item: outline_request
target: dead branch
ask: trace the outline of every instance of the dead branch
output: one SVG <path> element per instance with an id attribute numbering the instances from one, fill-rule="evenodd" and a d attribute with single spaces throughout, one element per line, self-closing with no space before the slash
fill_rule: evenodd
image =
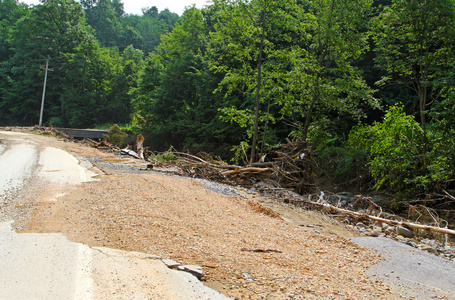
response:
<path id="1" fill-rule="evenodd" d="M 450 198 L 453 200 L 455 200 L 455 197 L 449 193 L 445 190 L 443 189 L 442 191 Z"/>
<path id="2" fill-rule="evenodd" d="M 202 163 L 216 168 L 227 169 L 234 169 L 241 168 L 241 167 L 233 165 L 218 165 L 210 163 L 198 157 L 187 153 L 179 152 L 172 152 L 175 154 L 187 156 Z"/>
<path id="3" fill-rule="evenodd" d="M 223 175 L 229 175 L 238 173 L 249 172 L 268 172 L 273 170 L 269 168 L 260 168 L 246 167 L 244 168 L 238 168 L 233 170 L 222 172 Z"/>
<path id="4" fill-rule="evenodd" d="M 330 210 L 339 212 L 351 215 L 362 218 L 367 218 L 379 222 L 384 223 L 395 226 L 402 226 L 410 228 L 423 230 L 445 234 L 454 235 L 455 237 L 455 231 L 447 228 L 443 228 L 418 224 L 413 223 L 390 220 L 362 213 L 351 211 L 333 206 L 326 203 L 320 203 L 309 201 L 308 202 L 312 205 L 318 206 L 326 210 Z"/>
<path id="5" fill-rule="evenodd" d="M 255 162 L 250 165 L 250 167 L 275 167 L 277 164 L 277 162 Z"/>

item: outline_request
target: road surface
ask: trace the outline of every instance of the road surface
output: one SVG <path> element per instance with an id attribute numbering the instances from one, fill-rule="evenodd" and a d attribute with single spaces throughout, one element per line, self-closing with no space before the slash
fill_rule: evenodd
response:
<path id="1" fill-rule="evenodd" d="M 71 242 L 61 233 L 17 233 L 13 228 L 23 227 L 36 201 L 43 203 L 54 201 L 83 182 L 95 180 L 98 174 L 90 170 L 91 164 L 61 149 L 47 145 L 48 139 L 28 134 L 0 131 L 0 299 L 167 299 L 228 299 L 219 293 L 205 286 L 194 276 L 189 273 L 171 270 L 157 257 L 135 252 L 129 252 L 105 248 L 91 248 L 84 244 Z"/>

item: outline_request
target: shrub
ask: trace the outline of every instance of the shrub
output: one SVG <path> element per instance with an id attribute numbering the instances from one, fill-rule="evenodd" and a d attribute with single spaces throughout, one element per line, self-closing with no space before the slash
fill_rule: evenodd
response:
<path id="1" fill-rule="evenodd" d="M 116 123 L 109 128 L 108 137 L 108 139 L 110 143 L 117 146 L 121 148 L 125 146 L 126 142 L 126 138 L 127 136 L 120 128 Z"/>
<path id="2" fill-rule="evenodd" d="M 415 192 L 419 189 L 424 188 L 428 188 L 428 180 L 424 166 L 422 154 L 422 129 L 412 116 L 406 115 L 403 111 L 402 107 L 394 106 L 389 109 L 386 114 L 382 123 L 376 122 L 370 126 L 365 126 L 361 125 L 354 128 L 350 133 L 348 142 L 354 149 L 365 150 L 369 152 L 368 165 L 371 174 L 376 182 L 375 187 L 378 189 L 382 187 L 389 188 L 395 191 L 400 191 Z"/>

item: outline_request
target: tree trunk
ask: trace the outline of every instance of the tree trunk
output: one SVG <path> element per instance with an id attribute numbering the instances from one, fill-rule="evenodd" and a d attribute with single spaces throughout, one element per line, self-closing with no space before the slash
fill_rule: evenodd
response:
<path id="1" fill-rule="evenodd" d="M 313 97 L 309 107 L 306 113 L 306 117 L 304 125 L 302 132 L 302 141 L 306 141 L 310 124 L 311 124 L 312 112 L 313 114 L 314 107 L 319 97 L 319 92 L 318 88 L 319 82 L 319 75 L 317 75 L 315 85 L 315 92 L 313 93 Z"/>
<path id="2" fill-rule="evenodd" d="M 252 146 L 251 152 L 250 163 L 251 165 L 255 161 L 257 141 L 258 139 L 258 132 L 259 112 L 260 96 L 261 80 L 262 74 L 261 72 L 262 60 L 263 44 L 265 36 L 265 31 L 266 7 L 264 10 L 264 16 L 262 24 L 262 30 L 260 44 L 259 46 L 258 63 L 257 84 L 256 89 L 256 98 L 255 113 L 254 126 Z"/>
<path id="3" fill-rule="evenodd" d="M 421 140 L 422 146 L 423 166 L 423 170 L 427 170 L 427 155 L 428 147 L 426 129 L 426 109 L 428 93 L 428 87 L 424 85 L 428 78 L 427 74 L 428 72 L 428 67 L 426 63 L 420 65 L 420 82 L 418 82 L 419 103 L 420 117 L 420 123 L 422 130 L 422 136 Z"/>

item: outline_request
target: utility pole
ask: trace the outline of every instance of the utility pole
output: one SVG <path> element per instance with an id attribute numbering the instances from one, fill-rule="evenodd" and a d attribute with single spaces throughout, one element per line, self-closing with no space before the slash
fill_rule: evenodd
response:
<path id="1" fill-rule="evenodd" d="M 53 71 L 53 69 L 49 69 L 48 67 L 49 59 L 46 59 L 46 67 L 40 66 L 40 68 L 45 70 L 45 77 L 44 81 L 42 97 L 41 106 L 39 124 L 40 129 L 42 125 L 43 112 L 44 106 L 45 93 L 46 89 L 47 76 L 47 72 L 49 71 Z"/>

